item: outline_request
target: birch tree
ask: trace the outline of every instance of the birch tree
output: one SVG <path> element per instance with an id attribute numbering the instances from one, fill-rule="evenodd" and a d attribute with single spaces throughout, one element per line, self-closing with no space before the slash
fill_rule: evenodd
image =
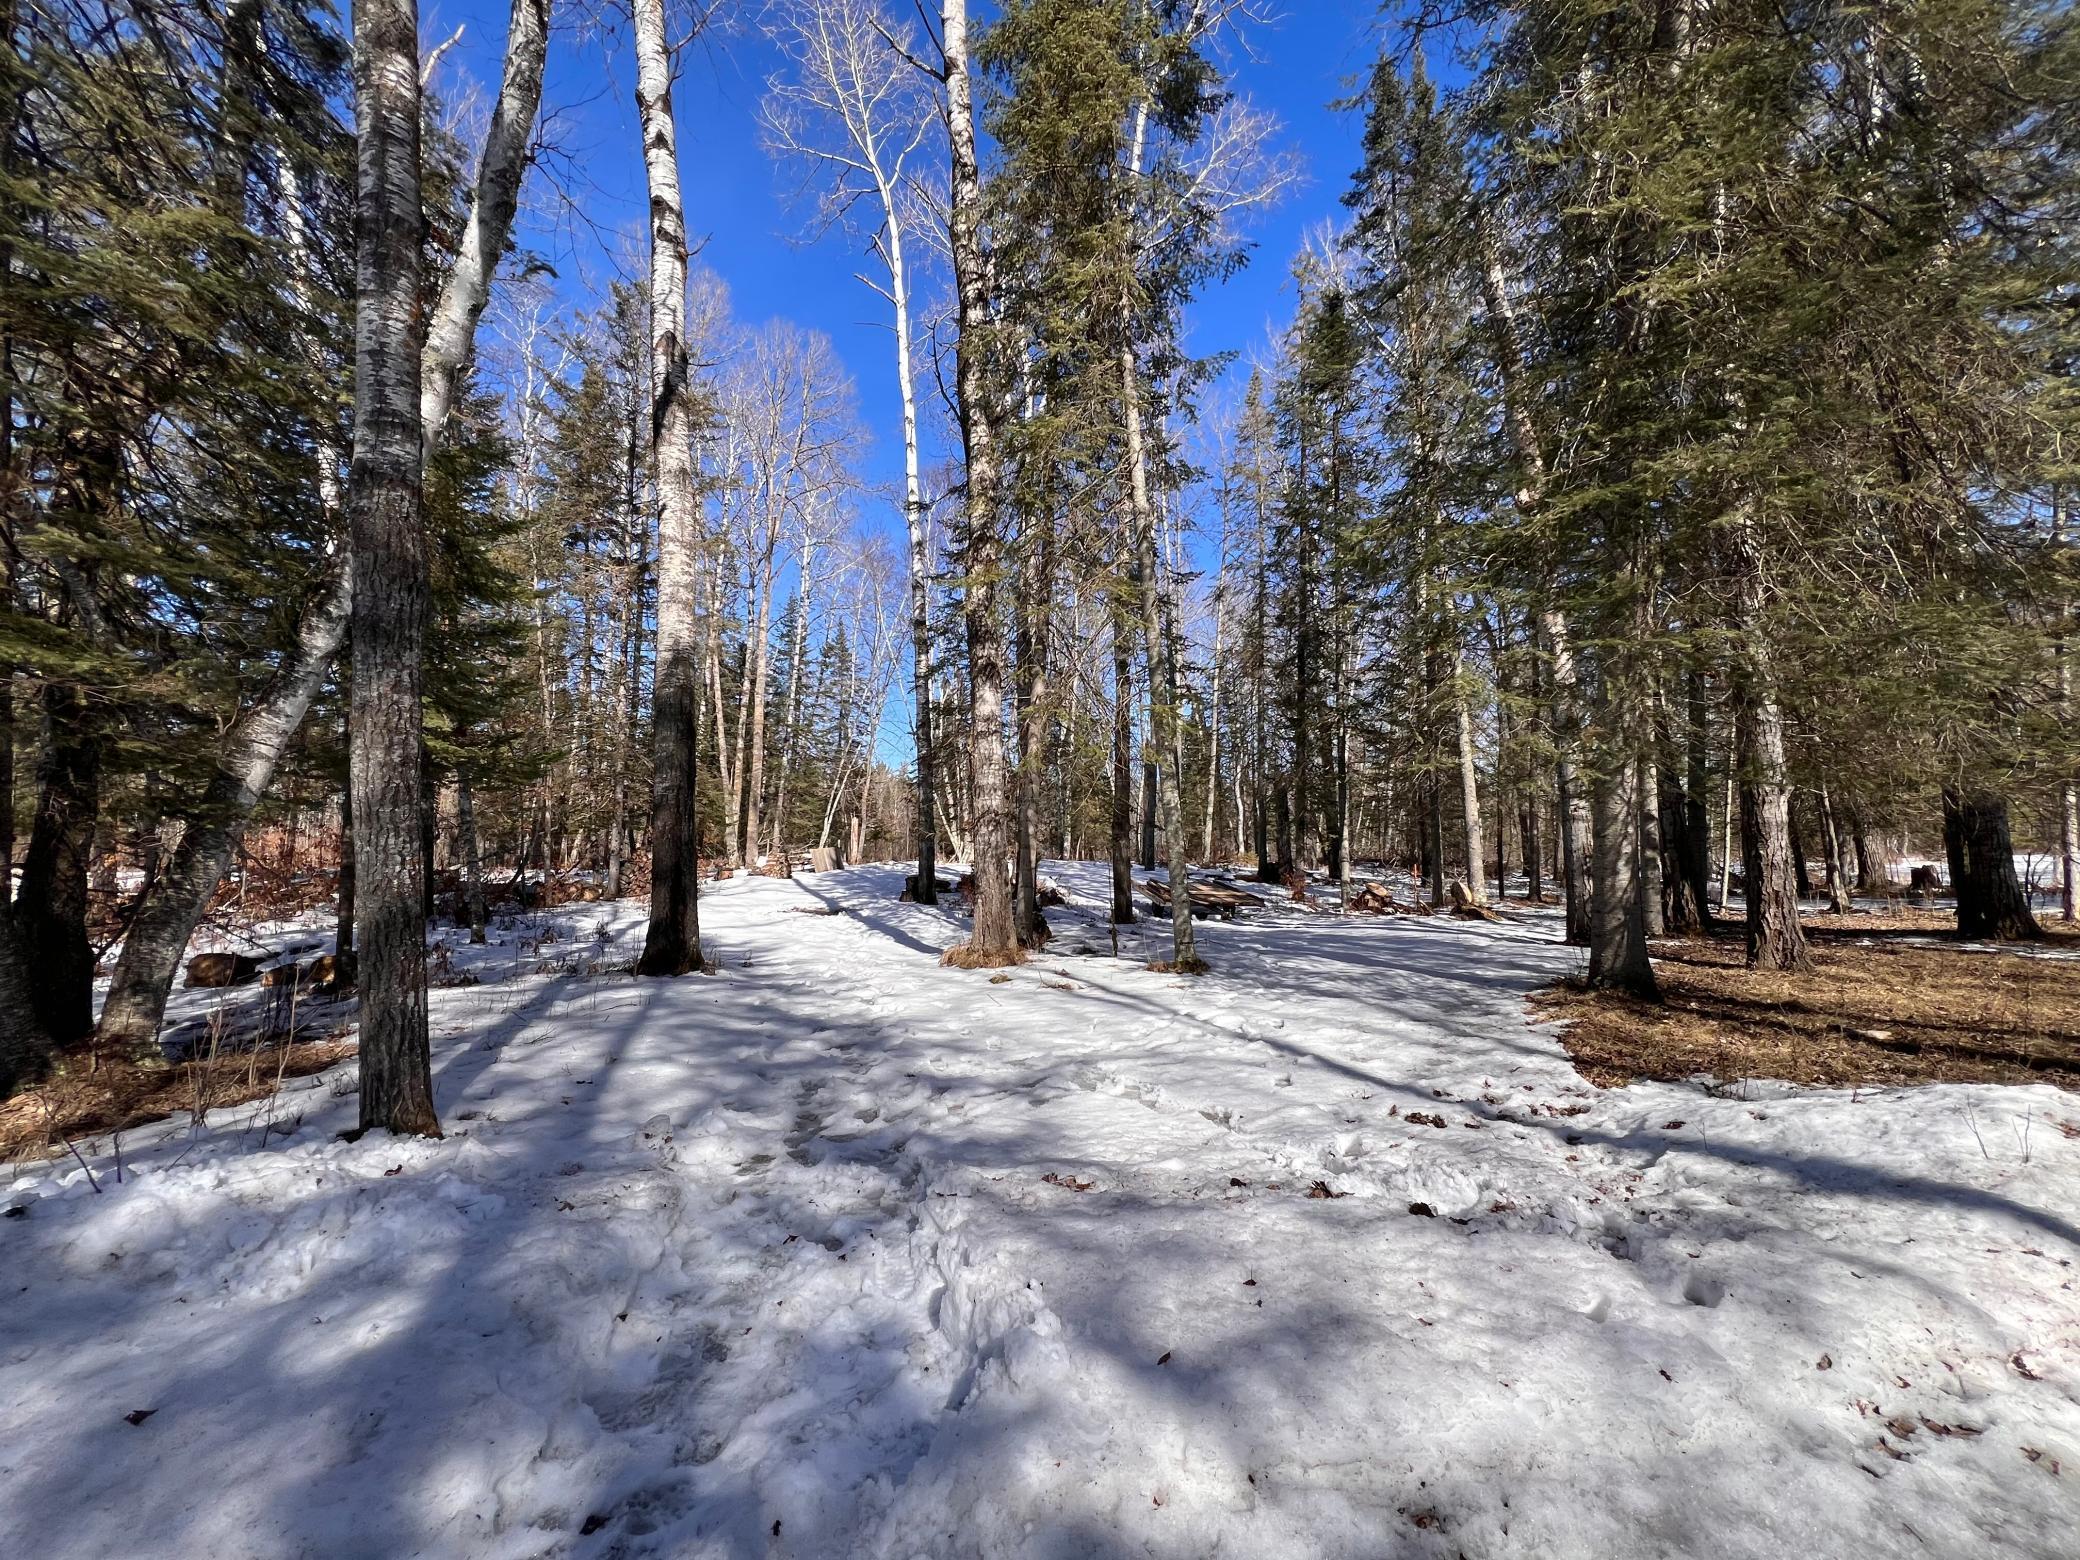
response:
<path id="1" fill-rule="evenodd" d="M 694 475 L 694 389 L 687 340 L 687 241 L 672 96 L 673 50 L 667 38 L 663 0 L 633 0 L 638 112 L 649 195 L 649 291 L 651 306 L 651 443 L 659 512 L 658 589 L 652 714 L 654 758 L 651 828 L 651 914 L 637 973 L 649 976 L 676 977 L 702 968 L 698 915 L 697 765 L 700 518 Z"/>
<path id="2" fill-rule="evenodd" d="M 906 232 L 929 209 L 909 193 L 916 162 L 944 124 L 917 68 L 918 49 L 905 19 L 888 13 L 879 0 L 787 0 L 773 9 L 771 24 L 792 69 L 769 82 L 766 117 L 770 141 L 782 152 L 809 160 L 824 177 L 817 199 L 818 224 L 865 228 L 882 276 L 861 278 L 890 306 L 904 461 L 904 515 L 909 565 L 913 747 L 916 755 L 916 899 L 936 903 L 936 750 L 931 719 L 931 546 L 921 471 L 912 315 L 913 257 Z M 873 213 L 868 222 L 854 216 L 863 201 Z"/>

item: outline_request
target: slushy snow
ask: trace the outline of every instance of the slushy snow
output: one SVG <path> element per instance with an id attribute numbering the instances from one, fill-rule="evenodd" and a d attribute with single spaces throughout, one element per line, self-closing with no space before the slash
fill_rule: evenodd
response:
<path id="1" fill-rule="evenodd" d="M 1771 1085 L 1590 1087 L 1523 998 L 1577 965 L 1553 917 L 1353 919 L 1284 902 L 1200 933 L 1213 975 L 1189 981 L 1141 967 L 1168 952 L 1161 927 L 1105 928 L 1103 867 L 1067 865 L 1055 944 L 1001 981 L 937 964 L 965 929 L 951 910 L 898 903 L 901 867 L 718 885 L 701 906 L 716 976 L 656 983 L 609 971 L 641 945 L 639 906 L 582 906 L 501 926 L 431 998 L 442 1141 L 337 1140 L 353 1122 L 352 1066 L 292 1083 L 277 1101 L 146 1128 L 82 1148 L 100 1191 L 70 1158 L 15 1169 L 0 1246 L 0 1555 L 85 1560 L 130 1556 L 1017 1557 L 1463 1557 L 2040 1557 L 2080 1554 L 2080 1099 L 2049 1087 L 1952 1086 L 1857 1092 Z"/>

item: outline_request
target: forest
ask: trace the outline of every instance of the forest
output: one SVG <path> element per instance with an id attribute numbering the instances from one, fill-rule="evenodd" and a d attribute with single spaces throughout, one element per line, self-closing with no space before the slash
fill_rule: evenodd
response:
<path id="1" fill-rule="evenodd" d="M 1645 1125 L 1583 1150 L 1649 1175 L 1627 1145 L 1665 1116 L 1773 1134 L 1731 1051 L 1818 1111 L 1888 1088 L 1930 1156 L 1913 1174 L 1975 1248 L 1978 1219 L 2020 1218 L 2039 1245 L 2078 1242 L 2062 1193 L 1995 1194 L 1996 1107 L 2034 1123 L 2018 1165 L 2071 1164 L 2080 1073 L 2080 34 L 2064 0 L 0 0 L 0 1142 L 97 1202 L 148 1120 L 188 1114 L 163 1173 L 197 1150 L 211 1108 L 165 1103 L 235 1050 L 261 1155 L 367 1153 L 398 1160 L 399 1198 L 515 1097 L 480 1095 L 496 1007 L 582 981 L 602 1050 L 528 1078 L 538 1105 L 631 1046 L 703 1060 L 752 1101 L 789 1045 L 816 1045 L 777 1178 L 838 1154 L 826 1106 L 854 1046 L 868 1077 L 950 1068 L 946 1018 L 1008 1005 L 1004 1042 L 1044 1072 L 1070 1003 L 1111 981 L 1115 1049 L 1231 1020 L 1252 1044 L 1339 1044 L 1372 1023 L 1409 1052 L 1349 1051 L 1349 1084 L 1485 1102 L 1466 1128 L 1511 1122 L 1507 1050 L 1536 1036 L 1543 1118 L 1576 1115 L 1568 1057 Z M 858 1465 L 788 1511 L 801 1553 L 1212 1554 L 1216 1529 L 1130 1545 L 1152 1516 L 1001 1530 L 969 1502 L 984 1453 L 921 1448 L 936 1496 L 884 1458 L 895 1430 L 849 1416 Z M 2080 1432 L 2070 1302 L 2003 1272 L 2034 1429 L 1973 1498 L 2024 1514 L 2004 1531 L 1958 1526 L 1970 1501 L 1912 1500 L 1874 1553 L 2053 1555 Z M 1746 1554 L 1702 1529 L 1507 1541 L 1435 1492 L 1331 1530 L 1244 1523 L 1220 1540 L 1256 1554 Z M 702 1496 L 637 1521 L 630 1473 L 542 1495 L 601 1554 L 783 1552 L 778 1494 Z M 356 1548 L 277 1508 L 236 1552 L 205 1524 L 160 1552 L 579 1553 L 394 1525 Z M 1077 1330 L 975 1299 L 941 1425 Z M 860 1095 L 855 1129 L 962 1168 L 1085 1164 Z M 1328 1203 L 1361 1160 L 1369 1106 L 1233 1178 Z M 1381 1186 L 1409 1212 L 1508 1222 L 1538 1201 L 1485 1159 L 1447 1187 L 1397 1161 Z M 1080 1061 L 1071 1082 L 1228 1130 L 1206 1052 L 1162 1086 Z M 1349 41 L 1296 134 L 1286 28 Z M 771 313 L 738 228 L 835 282 Z M 294 1078 L 335 1089 L 343 1149 L 275 1124 Z M 692 1118 L 676 1104 L 639 1134 L 699 1188 Z M 1261 1259 L 1322 1275 L 1342 1258 L 1267 1226 Z M 1876 1171 L 1834 1165 L 1812 1198 L 1876 1198 Z M 857 1209 L 785 1240 L 858 1251 Z M 714 168 L 750 169 L 760 195 L 716 205 Z M 1871 1118 L 1814 1114 L 1787 1153 Z"/>

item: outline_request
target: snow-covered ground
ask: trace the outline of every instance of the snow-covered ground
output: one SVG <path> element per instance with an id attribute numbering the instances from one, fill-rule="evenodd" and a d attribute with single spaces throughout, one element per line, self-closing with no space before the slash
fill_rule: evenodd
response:
<path id="1" fill-rule="evenodd" d="M 0 1203 L 0 1556 L 206 1556 L 1433 1557 L 2073 1557 L 2080 1532 L 2080 1136 L 2080 1100 L 2048 1088 L 1938 1087 L 1892 1092 L 1586 1085 L 1522 996 L 1575 965 L 1550 918 L 1348 920 L 1284 904 L 1201 933 L 1214 975 L 1190 982 L 1141 969 L 1161 933 L 1132 931 L 1114 959 L 1092 868 L 1056 869 L 1077 897 L 1049 954 L 997 981 L 937 965 L 962 928 L 947 911 L 897 903 L 898 868 L 720 885 L 701 909 L 720 975 L 660 984 L 601 971 L 637 948 L 637 906 L 583 906 L 500 930 L 504 944 L 452 957 L 482 981 L 434 993 L 435 1066 L 446 1141 L 336 1140 L 355 1108 L 341 1073 L 297 1081 L 283 1101 L 128 1135 L 121 1183 L 108 1154 L 26 1168 Z"/>

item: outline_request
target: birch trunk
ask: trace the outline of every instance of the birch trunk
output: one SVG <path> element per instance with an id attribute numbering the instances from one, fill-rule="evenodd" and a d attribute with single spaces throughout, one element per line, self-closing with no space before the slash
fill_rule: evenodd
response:
<path id="1" fill-rule="evenodd" d="M 654 771 L 652 800 L 650 918 L 638 974 L 673 978 L 701 968 L 698 904 L 697 742 L 699 653 L 698 606 L 701 528 L 694 474 L 691 368 L 686 338 L 687 244 L 671 91 L 672 63 L 662 0 L 634 0 L 633 15 L 638 78 L 636 91 L 649 197 L 651 334 L 652 452 L 659 511 L 658 591 L 653 698 Z"/>
<path id="2" fill-rule="evenodd" d="M 909 283 L 895 191 L 883 185 L 883 195 L 896 337 L 905 462 L 904 510 L 908 551 L 913 701 L 913 741 L 916 757 L 916 901 L 936 905 L 936 805 L 937 771 L 931 703 L 930 583 L 931 565 L 927 507 L 922 490 L 909 306 Z"/>
<path id="3" fill-rule="evenodd" d="M 983 196 L 976 146 L 967 34 L 967 0 L 942 0 L 942 44 L 945 61 L 951 175 L 949 237 L 958 301 L 956 400 L 966 462 L 965 520 L 963 541 L 964 611 L 970 663 L 970 754 L 975 910 L 970 940 L 954 957 L 965 966 L 981 967 L 1016 963 L 1020 957 L 1009 889 L 1010 821 L 1003 725 L 1005 658 L 998 597 L 1002 567 L 998 461 L 983 342 L 989 326 L 985 255 L 982 236 Z"/>
<path id="4" fill-rule="evenodd" d="M 2080 786 L 2070 774 L 2060 788 L 2060 847 L 2061 919 L 2069 924 L 2080 918 Z M 2074 693 L 2073 652 L 2067 636 L 2075 612 L 2071 600 L 2059 604 L 2059 629 L 2054 642 L 2059 706 L 2068 732 L 2075 731 L 2080 709 L 2076 709 Z M 2053 491 L 2052 532 L 2054 556 L 2064 547 L 2067 518 L 2066 499 L 2062 490 Z"/>
<path id="5" fill-rule="evenodd" d="M 427 605 L 427 551 L 422 496 L 424 438 L 422 420 L 420 88 L 417 74 L 417 0 L 359 0 L 354 15 L 358 164 L 356 200 L 355 441 L 346 494 L 353 576 L 351 618 L 354 665 L 351 770 L 358 879 L 357 930 L 360 1000 L 360 1129 L 440 1136 L 433 1100 L 427 1023 L 424 910 L 428 865 L 421 848 L 422 642 Z"/>
<path id="6" fill-rule="evenodd" d="M 1455 649 L 1454 686 L 1459 772 L 1464 825 L 1464 843 L 1468 868 L 1468 887 L 1475 905 L 1486 905 L 1483 822 L 1480 806 L 1471 702 L 1466 694 L 1463 646 Z"/>
<path id="7" fill-rule="evenodd" d="M 1133 767 L 1131 714 L 1133 687 L 1130 647 L 1127 639 L 1122 606 L 1114 611 L 1111 633 L 1114 675 L 1112 775 L 1108 839 L 1112 890 L 1112 920 L 1115 925 L 1134 922 L 1131 848 Z"/>
<path id="8" fill-rule="evenodd" d="M 784 837 L 788 784 L 793 761 L 800 706 L 800 695 L 810 610 L 810 585 L 815 547 L 813 538 L 805 535 L 802 550 L 799 606 L 790 651 L 789 677 L 771 839 L 771 850 L 775 860 L 785 865 L 788 861 Z"/>
<path id="9" fill-rule="evenodd" d="M 1648 937 L 1662 936 L 1666 933 L 1665 890 L 1668 870 L 1661 804 L 1662 766 L 1652 754 L 1653 738 L 1649 735 L 1650 755 L 1640 760 L 1638 782 L 1641 915 Z"/>
<path id="10" fill-rule="evenodd" d="M 743 759 L 745 867 L 754 872 L 758 869 L 763 812 L 770 673 L 769 661 L 770 617 L 776 570 L 773 546 L 770 542 L 757 596 L 758 605 L 753 634 L 747 646 L 748 736 Z"/>
<path id="11" fill-rule="evenodd" d="M 425 340 L 427 367 L 420 390 L 420 418 L 430 450 L 437 432 L 445 426 L 460 376 L 472 353 L 478 322 L 488 301 L 492 277 L 508 241 L 540 102 L 548 38 L 550 0 L 511 0 L 501 85 L 480 155 L 470 209 L 448 278 L 428 323 Z"/>

